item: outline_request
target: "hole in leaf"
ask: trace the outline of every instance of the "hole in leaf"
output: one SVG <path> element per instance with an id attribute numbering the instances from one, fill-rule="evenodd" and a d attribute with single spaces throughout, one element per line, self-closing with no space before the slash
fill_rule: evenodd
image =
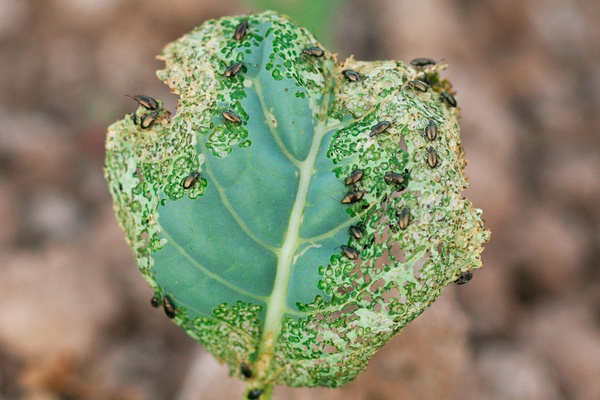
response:
<path id="1" fill-rule="evenodd" d="M 393 288 L 385 292 L 384 291 L 383 298 L 386 303 L 388 303 L 393 299 L 398 298 L 398 297 L 400 293 L 398 289 L 394 287 Z"/>
<path id="2" fill-rule="evenodd" d="M 138 184 L 141 184 L 143 181 L 143 175 L 141 170 L 138 166 L 135 171 L 133 175 L 138 178 Z"/>
<path id="3" fill-rule="evenodd" d="M 329 354 L 333 354 L 338 352 L 337 348 L 331 345 L 326 345 L 323 350 L 324 353 Z"/>
<path id="4" fill-rule="evenodd" d="M 139 236 L 139 237 L 144 243 L 143 248 L 147 248 L 150 242 L 150 238 L 149 234 L 147 230 L 143 230 Z"/>
<path id="5" fill-rule="evenodd" d="M 354 312 L 359 307 L 355 304 L 353 304 L 347 307 L 343 310 L 342 309 L 342 313 L 347 314 Z"/>
<path id="6" fill-rule="evenodd" d="M 413 265 L 413 274 L 417 279 L 421 279 L 423 278 L 422 269 L 431 256 L 432 255 L 428 252 L 421 258 L 415 261 Z"/>
<path id="7" fill-rule="evenodd" d="M 407 147 L 406 143 L 404 139 L 404 135 L 402 135 L 401 134 L 400 139 L 398 142 L 398 149 L 400 150 L 398 156 L 398 157 L 401 161 L 402 157 L 402 151 L 405 152 L 407 152 Z"/>
<path id="8" fill-rule="evenodd" d="M 386 281 L 382 278 L 379 279 L 370 286 L 370 290 L 373 294 L 374 293 L 379 289 L 384 286 L 385 282 Z"/>
<path id="9" fill-rule="evenodd" d="M 444 244 L 444 242 L 439 242 L 436 246 L 437 255 L 438 254 L 443 254 Z"/>

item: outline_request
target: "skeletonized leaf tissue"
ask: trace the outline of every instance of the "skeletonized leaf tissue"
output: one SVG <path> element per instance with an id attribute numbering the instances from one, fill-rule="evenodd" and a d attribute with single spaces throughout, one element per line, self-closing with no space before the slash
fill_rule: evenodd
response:
<path id="1" fill-rule="evenodd" d="M 229 367 L 232 374 L 248 381 L 246 396 L 269 396 L 274 384 L 340 387 L 355 378 L 375 352 L 430 305 L 448 284 L 468 282 L 472 269 L 480 268 L 482 246 L 490 237 L 480 218 L 481 212 L 460 194 L 467 186 L 464 169 L 466 163 L 459 137 L 458 110 L 450 83 L 438 75 L 447 65 L 421 58 L 408 65 L 393 61 L 360 62 L 351 58 L 341 63 L 307 31 L 274 12 L 209 21 L 166 47 L 161 57 L 167 66 L 156 74 L 180 97 L 176 114 L 171 116 L 160 101 L 140 94 L 138 111 L 109 126 L 105 172 L 114 201 L 115 211 L 142 273 L 155 292 L 154 305 L 162 307 L 173 320 Z"/>

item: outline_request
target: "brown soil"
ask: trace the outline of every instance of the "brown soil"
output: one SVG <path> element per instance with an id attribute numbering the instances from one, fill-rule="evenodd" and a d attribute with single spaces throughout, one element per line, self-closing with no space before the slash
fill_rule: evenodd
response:
<path id="1" fill-rule="evenodd" d="M 462 112 L 462 129 L 471 187 L 465 194 L 480 208 L 493 235 L 483 255 L 484 266 L 468 285 L 449 287 L 435 304 L 378 353 L 362 376 L 343 389 L 276 389 L 276 399 L 516 399 L 600 399 L 600 3 L 596 0 L 519 0 L 500 2 L 488 0 L 379 0 L 368 2 L 355 0 L 342 6 L 334 19 L 339 53 L 344 57 L 353 52 L 358 59 L 403 59 L 429 57 L 450 62 L 446 75 L 453 82 Z M 151 292 L 135 268 L 133 258 L 115 221 L 102 171 L 106 126 L 136 108 L 124 94 L 145 93 L 165 100 L 167 108 L 173 109 L 177 100 L 153 74 L 163 65 L 154 59 L 164 46 L 209 18 L 251 11 L 250 7 L 230 1 L 154 0 L 0 0 L 0 399 L 240 399 L 242 387 L 201 348 L 149 304 Z"/>

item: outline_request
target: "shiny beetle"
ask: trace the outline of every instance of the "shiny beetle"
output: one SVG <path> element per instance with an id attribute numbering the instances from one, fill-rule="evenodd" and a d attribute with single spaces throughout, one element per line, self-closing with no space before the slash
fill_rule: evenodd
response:
<path id="1" fill-rule="evenodd" d="M 134 96 L 126 95 L 128 97 L 133 98 L 136 102 L 137 100 L 138 104 L 142 106 L 148 110 L 157 110 L 159 109 L 159 105 L 157 101 L 153 98 L 145 95 L 138 95 Z"/>
<path id="2" fill-rule="evenodd" d="M 392 124 L 390 121 L 382 121 L 373 127 L 370 133 L 370 137 L 374 137 L 376 135 L 384 132 L 387 131 Z"/>
<path id="3" fill-rule="evenodd" d="M 409 224 L 410 211 L 407 207 L 403 207 L 401 211 L 398 217 L 399 217 L 399 228 L 403 230 L 407 228 Z"/>
<path id="4" fill-rule="evenodd" d="M 235 30 L 234 37 L 235 40 L 240 41 L 246 36 L 247 32 L 248 24 L 248 20 L 246 19 L 239 24 Z"/>
<path id="5" fill-rule="evenodd" d="M 458 278 L 454 281 L 457 285 L 461 285 L 466 283 L 470 281 L 473 276 L 472 272 L 470 271 L 464 271 L 466 272 L 462 272 Z"/>
<path id="6" fill-rule="evenodd" d="M 352 192 L 345 195 L 341 202 L 343 204 L 350 204 L 355 203 L 359 201 L 363 198 L 364 192 L 365 191 L 357 190 L 359 191 Z"/>
<path id="7" fill-rule="evenodd" d="M 344 245 L 342 245 L 341 248 L 343 252 L 349 260 L 354 260 L 358 258 L 358 254 L 357 250 L 351 247 Z"/>
<path id="8" fill-rule="evenodd" d="M 396 173 L 394 173 L 390 171 L 391 172 L 387 172 L 384 176 L 384 179 L 387 183 L 392 184 L 401 185 L 405 183 L 406 179 L 404 175 Z"/>
<path id="9" fill-rule="evenodd" d="M 139 124 L 142 129 L 147 129 L 151 127 L 155 121 L 157 116 L 158 116 L 158 111 L 151 111 L 151 112 L 144 114 L 139 117 Z"/>
<path id="10" fill-rule="evenodd" d="M 252 378 L 253 374 L 251 369 L 246 363 L 242 363 L 240 367 L 241 374 L 245 377 L 244 378 L 248 379 Z"/>
<path id="11" fill-rule="evenodd" d="M 191 172 L 184 180 L 182 184 L 183 188 L 187 190 L 193 187 L 200 177 L 200 173 L 198 172 Z"/>
<path id="12" fill-rule="evenodd" d="M 429 122 L 426 128 L 425 129 L 425 134 L 427 138 L 431 141 L 435 140 L 437 136 L 437 125 L 436 125 L 434 120 L 429 120 Z"/>
<path id="13" fill-rule="evenodd" d="M 226 120 L 234 123 L 240 125 L 242 124 L 242 120 L 240 116 L 234 112 L 232 111 L 227 110 L 222 112 L 222 115 L 225 119 Z"/>
<path id="14" fill-rule="evenodd" d="M 365 173 L 361 170 L 354 170 L 350 176 L 346 178 L 345 183 L 347 185 L 353 185 L 355 184 L 363 178 L 364 174 Z"/>
<path id="15" fill-rule="evenodd" d="M 428 58 L 417 58 L 412 60 L 411 59 L 410 64 L 415 67 L 420 68 L 421 68 L 436 64 L 436 61 L 433 60 Z"/>
<path id="16" fill-rule="evenodd" d="M 151 303 L 152 307 L 157 308 L 160 306 L 160 301 L 158 297 L 154 296 L 151 299 Z"/>
<path id="17" fill-rule="evenodd" d="M 169 296 L 164 296 L 163 303 L 163 305 L 164 311 L 168 318 L 172 318 L 171 319 L 175 317 L 175 307 L 172 302 Z"/>
<path id="18" fill-rule="evenodd" d="M 137 115 L 138 114 L 132 113 L 130 114 L 134 125 L 139 125 L 139 119 Z"/>
<path id="19" fill-rule="evenodd" d="M 257 389 L 250 391 L 247 396 L 249 400 L 256 400 L 263 394 L 264 390 L 260 389 Z"/>
<path id="20" fill-rule="evenodd" d="M 351 82 L 356 82 L 360 80 L 361 78 L 359 73 L 355 71 L 351 70 L 344 70 L 342 72 L 346 79 Z"/>
<path id="21" fill-rule="evenodd" d="M 450 107 L 456 107 L 457 105 L 456 99 L 449 93 L 445 92 L 440 93 L 440 94 L 442 101 L 443 101 Z"/>
<path id="22" fill-rule="evenodd" d="M 430 168 L 435 168 L 438 164 L 438 158 L 437 153 L 433 147 L 429 147 L 427 151 L 427 164 L 428 164 Z"/>
<path id="23" fill-rule="evenodd" d="M 317 47 L 309 47 L 302 50 L 303 55 L 304 54 L 315 57 L 322 57 L 324 54 L 324 52 L 321 48 Z"/>
<path id="24" fill-rule="evenodd" d="M 413 80 L 409 82 L 408 81 L 408 85 L 414 89 L 421 92 L 427 92 L 428 90 L 428 86 L 423 81 L 419 80 Z"/>
<path id="25" fill-rule="evenodd" d="M 238 63 L 236 63 L 226 68 L 225 75 L 227 77 L 234 77 L 241 69 L 243 65 L 242 61 Z"/>
<path id="26" fill-rule="evenodd" d="M 359 240 L 363 238 L 363 232 L 358 226 L 354 226 L 354 225 L 349 227 L 349 232 L 354 239 Z"/>

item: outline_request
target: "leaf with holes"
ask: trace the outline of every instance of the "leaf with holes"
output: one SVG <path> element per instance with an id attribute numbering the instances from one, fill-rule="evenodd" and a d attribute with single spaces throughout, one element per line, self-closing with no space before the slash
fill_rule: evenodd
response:
<path id="1" fill-rule="evenodd" d="M 162 58 L 167 66 L 157 74 L 180 97 L 176 114 L 171 117 L 159 100 L 152 107 L 141 101 L 137 112 L 109 127 L 105 170 L 118 220 L 125 231 L 141 271 L 169 316 L 220 360 L 229 364 L 232 374 L 248 380 L 248 392 L 264 390 L 267 398 L 273 385 L 340 387 L 357 376 L 377 349 L 429 306 L 449 283 L 464 280 L 468 270 L 481 267 L 480 252 L 490 233 L 483 228 L 480 213 L 460 193 L 467 186 L 464 174 L 465 161 L 459 138 L 458 117 L 449 82 L 438 77 L 445 64 L 413 68 L 394 61 L 360 62 L 350 58 L 341 64 L 304 29 L 271 11 L 263 14 L 210 21 L 165 48 Z"/>

